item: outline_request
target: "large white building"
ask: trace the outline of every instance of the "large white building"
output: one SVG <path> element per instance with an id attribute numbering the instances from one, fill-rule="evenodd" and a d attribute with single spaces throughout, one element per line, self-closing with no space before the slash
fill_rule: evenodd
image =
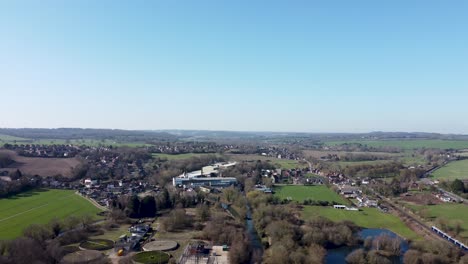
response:
<path id="1" fill-rule="evenodd" d="M 176 186 L 194 187 L 201 186 L 206 186 L 225 187 L 237 184 L 237 179 L 233 177 L 220 177 L 220 169 L 227 168 L 236 165 L 236 162 L 230 162 L 228 163 L 218 163 L 208 166 L 203 167 L 201 170 L 193 171 L 188 173 L 184 173 L 177 177 L 173 177 L 173 185 Z"/>

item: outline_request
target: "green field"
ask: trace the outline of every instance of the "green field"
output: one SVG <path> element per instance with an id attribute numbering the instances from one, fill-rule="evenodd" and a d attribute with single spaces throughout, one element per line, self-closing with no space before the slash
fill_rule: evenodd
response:
<path id="1" fill-rule="evenodd" d="M 98 218 L 97 213 L 101 211 L 85 199 L 76 194 L 71 190 L 37 190 L 27 192 L 7 198 L 0 199 L 0 239 L 11 239 L 20 236 L 24 228 L 34 223 L 39 224 L 47 224 L 51 219 L 56 218 L 61 219 L 73 215 L 82 215 L 89 214 Z"/>
<path id="2" fill-rule="evenodd" d="M 468 160 L 459 160 L 461 161 L 457 161 L 451 162 L 439 169 L 433 172 L 432 175 L 434 178 L 447 180 L 462 179 L 468 179 Z"/>
<path id="3" fill-rule="evenodd" d="M 229 154 L 228 157 L 233 160 L 238 161 L 246 161 L 250 162 L 259 161 L 266 161 L 274 165 L 275 167 L 283 169 L 305 168 L 309 165 L 305 162 L 301 162 L 297 160 L 281 159 L 277 159 L 279 158 L 250 154 Z"/>
<path id="4" fill-rule="evenodd" d="M 347 143 L 358 143 L 372 147 L 395 147 L 403 149 L 431 148 L 446 149 L 463 149 L 468 148 L 468 141 L 456 140 L 418 140 L 362 140 L 340 141 L 329 141 L 325 142 L 326 145 L 333 146 L 342 144 Z"/>
<path id="5" fill-rule="evenodd" d="M 271 161 L 275 166 L 276 167 L 287 170 L 290 169 L 301 168 L 305 168 L 308 166 L 307 163 L 302 163 L 296 160 L 279 159 L 275 159 Z"/>
<path id="6" fill-rule="evenodd" d="M 468 206 L 464 204 L 447 203 L 435 205 L 416 205 L 407 203 L 406 206 L 410 208 L 417 213 L 424 209 L 427 209 L 428 213 L 427 217 L 431 218 L 434 224 L 438 217 L 442 217 L 448 220 L 448 225 L 452 227 L 456 221 L 460 222 L 463 230 L 459 235 L 464 238 L 468 238 Z"/>
<path id="7" fill-rule="evenodd" d="M 13 136 L 2 134 L 0 134 L 0 141 L 9 142 L 20 141 L 26 140 L 28 139 Z"/>
<path id="8" fill-rule="evenodd" d="M 387 229 L 407 239 L 417 240 L 421 238 L 410 229 L 397 217 L 391 214 L 382 213 L 377 208 L 362 208 L 362 211 L 350 211 L 335 209 L 332 207 L 310 206 L 305 206 L 302 215 L 305 220 L 308 220 L 320 216 L 327 218 L 333 221 L 341 221 L 348 220 L 353 222 L 357 225 L 366 228 L 380 228 Z"/>
<path id="9" fill-rule="evenodd" d="M 133 147 L 150 146 L 142 142 L 118 142 L 111 140 L 101 140 L 87 139 L 79 140 L 71 139 L 73 140 L 55 139 L 34 139 L 22 138 L 6 135 L 0 134 L 0 145 L 2 146 L 7 143 L 12 144 L 34 144 L 43 145 L 66 144 L 80 145 L 93 146 L 100 146 L 102 145 L 107 146 L 122 147 L 126 146 L 129 147 Z"/>
<path id="10" fill-rule="evenodd" d="M 218 155 L 215 153 L 193 153 L 175 154 L 167 154 L 157 153 L 153 153 L 152 155 L 153 157 L 157 157 L 162 159 L 173 160 L 178 160 L 189 159 L 194 157 L 198 157 L 210 155 Z"/>
<path id="11" fill-rule="evenodd" d="M 333 191 L 325 186 L 315 186 L 293 185 L 286 185 L 280 186 L 276 185 L 274 189 L 275 193 L 274 195 L 279 197 L 282 199 L 286 199 L 290 198 L 295 201 L 302 202 L 306 199 L 311 199 L 317 201 L 324 201 L 335 202 L 341 204 L 349 204 L 349 202 Z"/>

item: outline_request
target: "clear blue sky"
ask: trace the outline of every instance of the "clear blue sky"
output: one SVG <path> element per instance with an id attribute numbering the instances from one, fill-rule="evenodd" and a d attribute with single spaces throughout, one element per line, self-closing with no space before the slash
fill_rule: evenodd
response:
<path id="1" fill-rule="evenodd" d="M 333 132 L 414 131 L 468 133 L 468 1 L 218 1 L 0 1 L 0 127 L 74 127 L 140 129 L 188 129 Z"/>

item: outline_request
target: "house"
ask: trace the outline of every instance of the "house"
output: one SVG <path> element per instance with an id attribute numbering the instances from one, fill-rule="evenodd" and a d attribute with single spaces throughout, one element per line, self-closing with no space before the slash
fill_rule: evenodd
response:
<path id="1" fill-rule="evenodd" d="M 360 192 L 361 192 L 359 188 L 345 185 L 340 188 L 340 193 L 347 198 L 356 198 Z"/>
<path id="2" fill-rule="evenodd" d="M 97 180 L 93 180 L 90 178 L 88 178 L 84 180 L 84 184 L 86 188 L 90 188 L 97 185 L 98 183 L 98 181 Z"/>

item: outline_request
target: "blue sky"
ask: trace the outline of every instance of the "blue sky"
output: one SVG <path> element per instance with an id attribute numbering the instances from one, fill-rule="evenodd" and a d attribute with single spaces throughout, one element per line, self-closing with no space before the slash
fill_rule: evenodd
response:
<path id="1" fill-rule="evenodd" d="M 468 2 L 463 1 L 129 1 L 0 1 L 0 127 L 71 127 L 145 129 L 188 129 L 329 132 L 418 131 L 453 133 L 468 133 Z"/>

